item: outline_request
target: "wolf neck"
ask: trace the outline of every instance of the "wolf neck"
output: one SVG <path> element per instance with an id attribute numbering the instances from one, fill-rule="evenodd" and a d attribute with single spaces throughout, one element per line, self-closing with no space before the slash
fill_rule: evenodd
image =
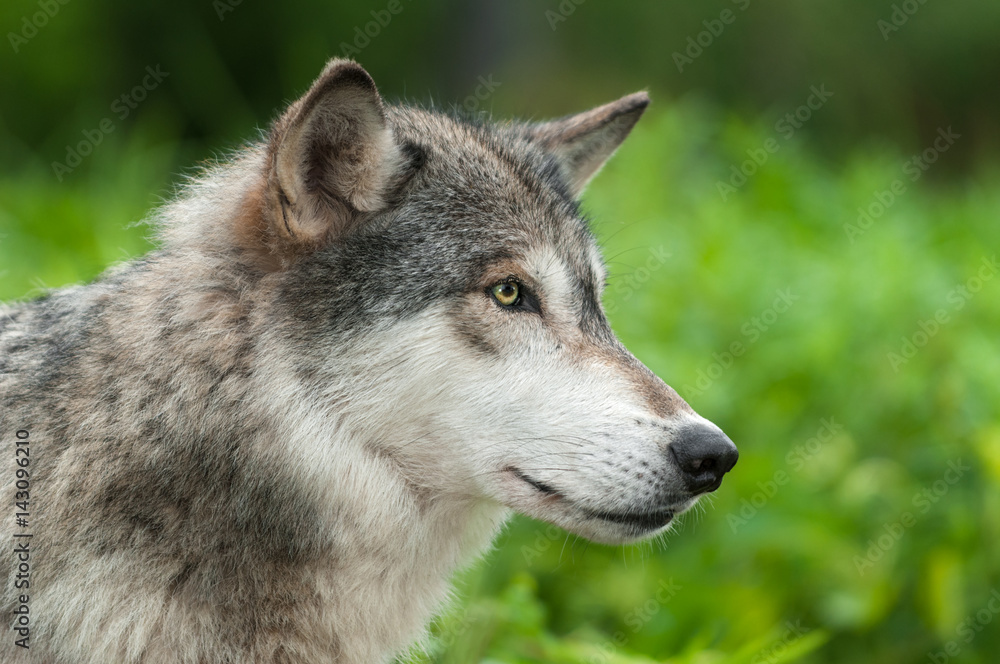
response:
<path id="1" fill-rule="evenodd" d="M 341 634 L 337 639 L 347 656 L 343 661 L 374 662 L 387 661 L 408 647 L 425 639 L 427 625 L 443 608 L 451 593 L 451 581 L 456 571 L 469 565 L 487 550 L 508 515 L 506 508 L 481 502 L 415 494 L 412 488 L 397 483 L 398 477 L 385 477 L 379 489 L 365 497 L 373 488 L 358 486 L 359 495 L 342 497 L 335 504 L 330 524 L 335 542 L 339 543 L 328 578 L 333 606 L 342 605 L 342 614 L 333 619 L 339 624 L 348 624 L 361 614 L 370 616 L 364 626 L 350 634 Z"/>
<path id="2" fill-rule="evenodd" d="M 444 493 L 413 482 L 413 469 L 405 468 L 396 458 L 373 449 L 372 442 L 350 431 L 350 425 L 316 414 L 289 414 L 289 446 L 299 462 L 295 467 L 299 485 L 306 487 L 320 510 L 319 519 L 328 533 L 331 559 L 317 561 L 318 592 L 326 599 L 324 612 L 332 617 L 334 636 L 345 662 L 381 662 L 421 639 L 431 618 L 441 610 L 450 593 L 452 576 L 485 552 L 509 515 L 507 508 L 465 495 Z M 366 616 L 359 624 L 357 616 Z"/>

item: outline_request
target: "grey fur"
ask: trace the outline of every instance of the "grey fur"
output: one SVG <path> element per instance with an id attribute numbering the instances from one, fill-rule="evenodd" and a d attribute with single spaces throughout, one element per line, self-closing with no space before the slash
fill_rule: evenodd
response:
<path id="1" fill-rule="evenodd" d="M 646 414 L 632 425 L 653 452 L 666 450 L 679 423 L 697 418 L 680 398 L 620 346 L 599 304 L 603 277 L 593 237 L 575 202 L 578 192 L 626 136 L 648 102 L 641 93 L 585 114 L 543 125 L 491 125 L 418 108 L 384 105 L 366 72 L 353 63 L 333 60 L 307 95 L 276 122 L 268 140 L 199 179 L 156 216 L 160 248 L 144 258 L 112 269 L 92 284 L 55 291 L 38 300 L 9 306 L 0 314 L 0 435 L 6 443 L 17 429 L 31 431 L 31 591 L 17 590 L 8 565 L 0 612 L 7 625 L 22 593 L 32 596 L 31 649 L 24 651 L 2 642 L 3 660 L 68 664 L 118 662 L 384 662 L 409 646 L 447 595 L 449 575 L 481 553 L 518 500 L 558 502 L 588 524 L 598 514 L 642 514 L 692 503 L 668 457 L 642 482 L 630 475 L 640 497 L 575 496 L 572 477 L 506 465 L 505 457 L 480 461 L 521 491 L 551 494 L 506 499 L 479 487 L 445 438 L 459 435 L 462 423 L 442 426 L 463 403 L 381 403 L 399 397 L 402 364 L 410 374 L 457 359 L 483 367 L 521 363 L 523 346 L 558 359 L 570 371 L 606 372 Z M 509 277 L 540 246 L 566 267 L 565 298 L 541 276 L 534 290 L 535 311 L 503 311 L 489 299 L 489 284 Z M 393 348 L 398 333 L 417 339 L 424 324 L 447 330 L 440 344 Z M 627 520 L 598 538 L 626 541 L 655 532 Z M 9 506 L 14 490 L 12 465 L 0 477 L 1 494 Z M 12 542 L 13 523 L 0 519 L 0 540 Z"/>

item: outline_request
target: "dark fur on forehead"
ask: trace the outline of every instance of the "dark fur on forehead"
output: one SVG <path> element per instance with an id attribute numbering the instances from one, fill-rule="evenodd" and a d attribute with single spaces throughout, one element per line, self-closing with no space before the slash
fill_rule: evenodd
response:
<path id="1" fill-rule="evenodd" d="M 486 148 L 489 157 L 498 160 L 517 178 L 528 193 L 540 196 L 555 194 L 567 207 L 566 211 L 574 215 L 578 214 L 576 198 L 572 194 L 556 158 L 526 139 L 519 125 L 494 123 L 480 114 L 471 114 L 455 110 L 447 113 L 417 106 L 390 106 L 388 110 L 390 124 L 402 140 L 421 144 L 428 153 L 435 153 L 445 167 L 456 168 L 463 164 L 453 160 L 482 159 L 485 155 L 476 148 Z"/>
<path id="2" fill-rule="evenodd" d="M 577 206 L 577 201 L 566 181 L 565 174 L 556 158 L 551 152 L 541 149 L 537 143 L 526 139 L 525 129 L 526 125 L 502 121 L 498 123 L 482 112 L 472 113 L 460 108 L 453 108 L 444 116 L 453 122 L 470 130 L 470 134 L 491 147 L 504 162 L 515 171 L 529 190 L 537 192 L 537 185 L 542 184 L 547 185 L 569 203 L 575 213 Z M 410 107 L 412 111 L 421 107 Z"/>
<path id="3" fill-rule="evenodd" d="M 481 115 L 470 115 L 457 112 L 445 113 L 413 106 L 393 106 L 388 109 L 389 122 L 399 139 L 419 145 L 428 158 L 407 194 L 412 202 L 421 201 L 437 207 L 443 199 L 452 209 L 444 211 L 447 216 L 478 214 L 478 230 L 485 239 L 516 230 L 532 246 L 545 242 L 557 247 L 569 244 L 577 251 L 594 241 L 586 220 L 555 156 L 526 138 L 521 124 L 488 122 Z"/>

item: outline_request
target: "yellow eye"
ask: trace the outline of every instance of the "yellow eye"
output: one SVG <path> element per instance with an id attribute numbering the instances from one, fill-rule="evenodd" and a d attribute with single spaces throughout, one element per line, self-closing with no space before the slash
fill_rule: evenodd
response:
<path id="1" fill-rule="evenodd" d="M 515 282 L 505 282 L 494 285 L 492 289 L 492 294 L 498 303 L 504 306 L 511 306 L 516 305 L 520 298 L 519 285 Z"/>

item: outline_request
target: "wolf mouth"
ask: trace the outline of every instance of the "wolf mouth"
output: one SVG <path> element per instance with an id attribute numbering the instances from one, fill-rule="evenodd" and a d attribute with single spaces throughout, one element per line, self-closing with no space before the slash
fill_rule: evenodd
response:
<path id="1" fill-rule="evenodd" d="M 616 512 L 592 510 L 584 508 L 579 508 L 587 518 L 606 521 L 622 525 L 631 526 L 643 531 L 652 530 L 663 527 L 670 523 L 676 514 L 677 510 L 673 508 L 645 511 Z M 554 496 L 571 502 L 557 490 L 546 484 L 532 478 L 516 468 L 509 468 L 510 472 L 519 479 L 547 496 Z"/>
<path id="2" fill-rule="evenodd" d="M 510 472 L 516 477 L 547 496 L 556 496 L 563 497 L 557 490 L 546 484 L 532 478 L 515 468 L 509 468 Z"/>
<path id="3" fill-rule="evenodd" d="M 628 526 L 633 526 L 643 530 L 651 530 L 665 526 L 670 523 L 675 515 L 675 509 L 665 509 L 656 511 L 642 512 L 622 512 L 624 513 L 584 510 L 584 513 L 589 517 Z"/>

